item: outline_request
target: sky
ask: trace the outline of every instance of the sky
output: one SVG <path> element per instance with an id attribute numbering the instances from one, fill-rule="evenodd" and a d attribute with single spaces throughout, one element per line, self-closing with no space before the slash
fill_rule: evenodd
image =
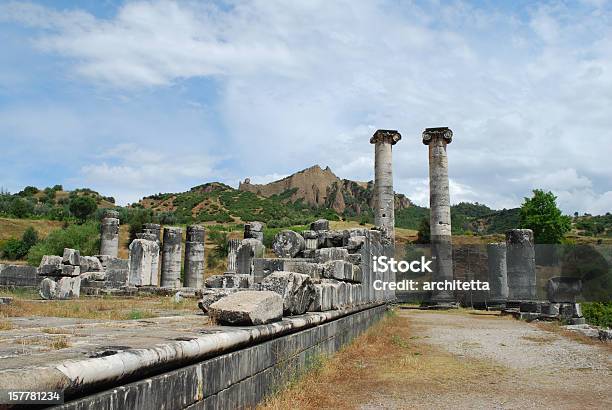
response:
<path id="1" fill-rule="evenodd" d="M 219 181 L 235 187 L 248 176 L 254 184 L 268 182 L 316 164 L 330 167 L 339 177 L 367 181 L 373 179 L 374 148 L 368 142 L 375 129 L 398 129 L 403 139 L 393 148 L 395 189 L 421 205 L 428 205 L 427 147 L 420 140 L 425 127 L 449 126 L 455 135 L 448 149 L 451 202 L 476 201 L 497 209 L 516 207 L 536 188 L 554 191 L 563 212 L 602 214 L 612 209 L 612 1 L 359 1 L 156 1 L 54 0 L 33 2 L 0 0 L 0 187 L 14 193 L 29 185 L 43 187 L 61 184 L 68 189 L 87 187 L 113 197 L 122 205 L 159 192 L 181 192 L 205 182 Z"/>

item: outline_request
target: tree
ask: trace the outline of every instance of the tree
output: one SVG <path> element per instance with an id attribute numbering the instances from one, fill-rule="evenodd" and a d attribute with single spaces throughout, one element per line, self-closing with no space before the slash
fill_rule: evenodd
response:
<path id="1" fill-rule="evenodd" d="M 562 214 L 556 203 L 556 196 L 551 192 L 544 192 L 543 190 L 535 189 L 532 198 L 526 198 L 520 209 L 520 222 L 522 227 L 532 229 L 534 233 L 535 242 L 541 244 L 557 244 L 561 242 L 565 234 L 571 230 L 571 218 Z"/>
<path id="2" fill-rule="evenodd" d="M 420 223 L 417 235 L 417 241 L 415 242 L 423 244 L 430 243 L 430 223 L 429 218 L 422 218 L 421 222 Z"/>
<path id="3" fill-rule="evenodd" d="M 10 207 L 10 213 L 17 218 L 24 218 L 32 214 L 34 209 L 34 205 L 29 201 L 25 199 L 19 197 L 15 197 L 12 201 Z"/>
<path id="4" fill-rule="evenodd" d="M 97 208 L 97 204 L 95 200 L 90 197 L 80 196 L 76 196 L 70 200 L 69 209 L 72 214 L 78 219 L 80 223 L 84 223 L 90 215 L 94 213 Z"/>

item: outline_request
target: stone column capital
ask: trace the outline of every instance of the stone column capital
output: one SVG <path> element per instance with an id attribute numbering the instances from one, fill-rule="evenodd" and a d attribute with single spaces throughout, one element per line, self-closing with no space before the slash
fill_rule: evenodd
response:
<path id="1" fill-rule="evenodd" d="M 438 127 L 434 128 L 426 128 L 422 134 L 422 138 L 423 144 L 428 145 L 435 138 L 443 138 L 446 143 L 448 144 L 452 142 L 453 133 L 451 129 L 447 127 Z"/>
<path id="2" fill-rule="evenodd" d="M 388 144 L 394 145 L 401 140 L 401 134 L 396 130 L 377 130 L 374 134 L 370 141 L 371 144 L 386 143 L 390 143 Z"/>

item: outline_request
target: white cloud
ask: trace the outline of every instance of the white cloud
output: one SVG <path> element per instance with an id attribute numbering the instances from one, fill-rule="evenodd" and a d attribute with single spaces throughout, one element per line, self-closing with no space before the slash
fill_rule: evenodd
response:
<path id="1" fill-rule="evenodd" d="M 213 5 L 196 2 L 134 1 L 121 6 L 113 17 L 104 19 L 79 11 L 57 11 L 26 3 L 10 3 L 0 7 L 0 16 L 42 29 L 35 43 L 44 51 L 66 57 L 81 77 L 130 95 L 158 87 L 169 89 L 187 86 L 192 78 L 214 79 L 220 86 L 216 102 L 224 138 L 222 148 L 216 139 L 207 142 L 237 158 L 245 158 L 237 174 L 254 173 L 257 180 L 290 173 L 316 163 L 329 166 L 341 177 L 366 180 L 373 179 L 371 135 L 376 128 L 398 128 L 404 137 L 394 148 L 396 188 L 418 203 L 427 204 L 427 149 L 420 143 L 420 131 L 427 126 L 449 125 L 456 135 L 448 149 L 453 203 L 465 200 L 484 202 L 493 207 L 516 207 L 535 187 L 555 190 L 566 212 L 605 210 L 609 205 L 610 157 L 612 89 L 612 12 L 600 2 L 571 5 L 562 2 L 528 5 L 520 12 L 486 9 L 466 2 L 414 3 L 335 1 L 286 2 L 264 0 Z M 145 166 L 134 172 L 134 160 L 108 166 L 104 161 L 87 166 L 92 179 L 103 179 L 122 172 L 134 173 L 134 186 L 149 178 Z M 213 162 L 210 167 L 194 168 L 202 180 L 215 171 Z"/>

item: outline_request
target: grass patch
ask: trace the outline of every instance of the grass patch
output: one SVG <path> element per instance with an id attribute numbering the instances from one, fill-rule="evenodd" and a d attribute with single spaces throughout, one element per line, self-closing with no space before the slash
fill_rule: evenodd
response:
<path id="1" fill-rule="evenodd" d="M 414 390 L 416 395 L 432 386 L 455 387 L 459 385 L 468 389 L 472 386 L 477 389 L 473 382 L 484 374 L 502 374 L 507 370 L 484 361 L 459 359 L 419 341 L 412 332 L 409 320 L 401 314 L 391 310 L 383 320 L 335 354 L 324 361 L 321 367 L 304 375 L 298 380 L 265 400 L 258 408 L 265 409 L 314 409 L 357 408 L 371 400 L 373 394 L 384 396 L 390 395 L 399 390 L 406 389 L 406 383 L 410 383 L 410 390 Z"/>
<path id="2" fill-rule="evenodd" d="M 13 326 L 11 322 L 7 320 L 0 320 L 0 331 L 4 331 L 13 329 Z"/>

